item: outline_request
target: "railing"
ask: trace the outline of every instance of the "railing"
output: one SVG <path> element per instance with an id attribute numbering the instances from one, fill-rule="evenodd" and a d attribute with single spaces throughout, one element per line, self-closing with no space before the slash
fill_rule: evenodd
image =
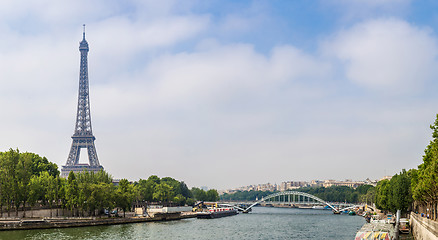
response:
<path id="1" fill-rule="evenodd" d="M 411 224 L 413 232 L 413 235 L 418 239 L 429 239 L 429 237 L 435 237 L 435 240 L 438 235 L 438 222 L 437 222 L 433 220 L 425 218 L 427 217 L 422 217 L 418 214 L 414 213 L 411 213 Z"/>

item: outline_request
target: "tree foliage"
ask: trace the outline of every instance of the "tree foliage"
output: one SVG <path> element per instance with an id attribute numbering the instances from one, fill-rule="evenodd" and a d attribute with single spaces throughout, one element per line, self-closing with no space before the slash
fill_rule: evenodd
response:
<path id="1" fill-rule="evenodd" d="M 417 203 L 417 205 L 422 205 L 426 208 L 431 210 L 432 215 L 431 218 L 436 219 L 438 218 L 438 211 L 437 207 L 438 201 L 438 113 L 434 124 L 430 126 L 432 133 L 432 139 L 429 144 L 424 151 L 425 153 L 423 156 L 423 163 L 418 166 L 418 170 L 413 170 L 411 173 L 411 186 L 413 198 Z"/>
<path id="2" fill-rule="evenodd" d="M 194 204 L 195 200 L 194 194 L 183 181 L 179 181 L 170 177 L 160 178 L 154 175 L 145 180 L 141 179 L 137 182 L 131 183 L 126 179 L 121 179 L 116 187 L 112 178 L 106 171 L 92 172 L 85 171 L 77 173 L 70 172 L 67 179 L 61 178 L 56 164 L 50 162 L 45 158 L 33 153 L 20 153 L 19 150 L 10 149 L 6 152 L 0 152 L 0 211 L 7 210 L 9 217 L 11 210 L 15 210 L 17 217 L 20 206 L 24 210 L 28 207 L 64 208 L 71 211 L 74 216 L 85 215 L 83 214 L 93 215 L 102 213 L 104 209 L 109 210 L 115 208 L 122 209 L 124 213 L 130 210 L 134 203 L 141 201 L 175 205 Z M 217 190 L 201 191 L 203 195 L 202 199 L 214 201 L 218 200 Z"/>
<path id="3" fill-rule="evenodd" d="M 170 177 L 166 177 L 160 178 L 155 175 L 151 175 L 147 180 L 140 179 L 135 186 L 138 193 L 137 200 L 138 201 L 154 202 L 169 203 L 176 205 L 193 205 L 196 200 L 214 199 L 213 201 L 218 201 L 218 195 L 216 190 L 212 190 L 210 194 L 210 198 L 206 197 L 206 192 L 198 188 L 194 188 L 193 187 L 191 191 L 183 181 L 179 181 Z"/>
<path id="4" fill-rule="evenodd" d="M 127 179 L 121 179 L 119 183 L 116 194 L 115 193 L 116 201 L 116 206 L 120 207 L 123 211 L 125 218 L 125 213 L 131 206 L 135 196 L 134 186 L 132 184 L 131 185 Z"/>
<path id="5" fill-rule="evenodd" d="M 424 151 L 423 159 L 423 163 L 418 166 L 418 169 L 412 169 L 408 171 L 403 170 L 401 173 L 393 176 L 389 182 L 388 180 L 379 182 L 376 193 L 376 200 L 378 204 L 378 207 L 384 210 L 394 211 L 399 209 L 405 212 L 412 209 L 414 200 L 417 207 L 422 205 L 426 209 L 430 209 L 432 214 L 431 218 L 437 219 L 438 189 L 438 115 L 433 125 L 430 126 L 432 133 L 432 139 Z"/>
<path id="6" fill-rule="evenodd" d="M 195 200 L 200 201 L 207 201 L 212 202 L 217 201 L 220 199 L 217 190 L 213 189 L 207 190 L 209 191 L 204 191 L 204 190 L 199 188 L 193 187 L 191 190 L 192 193 Z"/>
<path id="7" fill-rule="evenodd" d="M 391 204 L 390 197 L 391 197 L 390 192 L 390 181 L 386 179 L 385 180 L 379 181 L 376 187 L 376 198 L 375 203 L 376 201 L 376 207 L 379 209 L 385 210 L 389 210 L 391 208 Z"/>
<path id="8" fill-rule="evenodd" d="M 322 187 L 308 187 L 302 188 L 295 190 L 298 191 L 308 193 L 329 202 L 342 202 L 357 203 L 364 200 L 362 196 L 366 195 L 368 191 L 372 191 L 374 187 L 370 185 L 366 185 L 355 189 L 350 187 L 344 186 L 334 186 L 326 188 Z M 240 191 L 230 194 L 225 193 L 221 197 L 221 199 L 226 200 L 242 200 L 253 201 L 257 199 L 260 199 L 274 193 L 270 191 Z"/>

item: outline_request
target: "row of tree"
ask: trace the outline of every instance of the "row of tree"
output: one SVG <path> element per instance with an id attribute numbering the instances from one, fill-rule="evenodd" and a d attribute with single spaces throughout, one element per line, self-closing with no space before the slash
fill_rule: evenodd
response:
<path id="1" fill-rule="evenodd" d="M 309 193 L 327 201 L 334 202 L 344 202 L 356 203 L 360 202 L 375 203 L 377 208 L 386 211 L 396 212 L 396 210 L 400 210 L 404 213 L 414 211 L 423 213 L 432 219 L 438 220 L 438 113 L 434 124 L 429 127 L 433 130 L 432 139 L 426 148 L 423 158 L 423 163 L 418 166 L 418 169 L 403 170 L 398 174 L 394 175 L 390 180 L 380 180 L 375 188 L 369 185 L 361 186 L 356 189 L 346 187 L 314 188 L 303 188 L 296 190 L 299 191 Z M 232 194 L 225 194 L 221 196 L 222 199 L 231 200 L 254 200 L 272 194 L 272 192 L 250 191 L 240 191 Z"/>
<path id="2" fill-rule="evenodd" d="M 6 152 L 0 152 L 0 212 L 2 215 L 5 207 L 9 217 L 11 209 L 15 208 L 17 215 L 20 205 L 25 206 L 28 201 L 33 203 L 36 194 L 35 183 L 37 177 L 42 176 L 41 178 L 51 179 L 59 176 L 57 165 L 50 162 L 45 158 L 33 153 L 21 153 L 17 150 L 12 150 L 12 149 Z M 44 202 L 51 198 L 50 194 L 44 197 Z M 45 182 L 44 183 L 46 187 L 52 187 L 51 183 Z"/>
<path id="3" fill-rule="evenodd" d="M 330 202 L 341 202 L 356 203 L 360 203 L 371 202 L 373 194 L 375 190 L 373 186 L 369 185 L 361 185 L 360 187 L 354 188 L 346 186 L 333 186 L 325 188 L 321 187 L 311 188 L 313 187 L 301 188 L 299 191 L 308 193 Z"/>
<path id="4" fill-rule="evenodd" d="M 411 169 L 407 171 L 403 170 L 400 174 L 397 174 L 390 179 L 392 180 L 383 180 L 378 183 L 376 193 L 376 204 L 380 209 L 394 212 L 396 210 L 402 210 L 402 212 L 414 211 L 423 213 L 431 218 L 436 220 L 438 217 L 438 113 L 437 117 L 433 125 L 429 126 L 433 130 L 432 139 L 426 148 L 423 157 L 423 163 L 419 165 L 417 169 Z"/>
<path id="5" fill-rule="evenodd" d="M 430 215 L 430 218 L 437 220 L 438 218 L 438 147 L 438 114 L 433 126 L 432 124 L 430 127 L 432 131 L 432 139 L 428 145 L 425 150 L 425 154 L 423 157 L 423 163 L 417 167 L 419 169 L 413 170 L 412 177 L 412 182 L 411 187 L 413 198 L 416 202 L 414 207 L 416 211 L 421 211 L 425 213 Z M 429 212 L 426 210 L 429 209 Z"/>
<path id="6" fill-rule="evenodd" d="M 375 202 L 378 209 L 386 211 L 390 211 L 394 213 L 398 210 L 402 210 L 402 213 L 410 212 L 413 200 L 411 189 L 411 180 L 414 173 L 415 175 L 415 170 L 411 169 L 412 170 L 407 171 L 403 169 L 401 173 L 395 175 L 389 180 L 387 179 L 379 181 L 376 187 L 376 193 Z"/>
<path id="7" fill-rule="evenodd" d="M 180 205 L 193 205 L 197 201 L 215 201 L 219 200 L 219 196 L 217 190 L 213 189 L 206 191 L 195 187 L 190 190 L 187 186 L 183 181 L 178 181 L 170 177 L 165 177 L 160 179 L 159 177 L 153 175 L 145 180 L 141 179 L 137 182 L 133 183 L 138 193 L 136 200 L 140 201 L 149 202 L 155 202 L 172 203 Z"/>
<path id="8" fill-rule="evenodd" d="M 308 187 L 302 188 L 295 190 L 298 191 L 308 193 L 325 200 L 331 202 L 347 202 L 351 203 L 366 202 L 372 202 L 375 194 L 375 190 L 373 186 L 369 185 L 363 185 L 355 189 L 350 187 L 344 186 L 334 186 L 326 188 L 322 187 Z M 227 200 L 252 201 L 260 199 L 274 193 L 270 191 L 239 191 L 230 194 L 226 193 L 222 194 L 220 199 Z"/>
<path id="9" fill-rule="evenodd" d="M 149 204 L 155 201 L 163 205 L 170 204 L 177 205 L 192 204 L 196 201 L 215 201 L 219 199 L 217 191 L 212 189 L 207 191 L 196 188 L 189 189 L 186 184 L 169 177 L 160 178 L 154 175 L 145 180 L 141 179 L 137 182 L 131 183 L 124 178 L 115 185 L 111 176 L 103 170 L 97 173 L 85 171 L 75 174 L 71 171 L 67 179 L 61 178 L 56 164 L 50 162 L 45 158 L 33 153 L 21 153 L 17 150 L 10 149 L 6 152 L 0 152 L 0 212 L 3 216 L 3 211 L 7 211 L 9 217 L 13 208 L 17 215 L 20 208 L 26 215 L 26 209 L 46 207 L 51 208 L 58 207 L 70 210 L 73 215 L 79 215 L 101 213 L 106 209 L 121 208 L 125 214 L 135 203 Z"/>

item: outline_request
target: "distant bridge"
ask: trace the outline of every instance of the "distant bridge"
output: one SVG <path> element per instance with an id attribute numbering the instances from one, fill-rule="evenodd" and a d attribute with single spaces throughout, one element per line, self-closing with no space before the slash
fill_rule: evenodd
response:
<path id="1" fill-rule="evenodd" d="M 295 191 L 283 191 L 285 192 L 280 192 L 269 195 L 251 204 L 246 208 L 240 207 L 233 204 L 221 204 L 224 205 L 232 206 L 244 212 L 249 212 L 251 208 L 263 202 L 281 203 L 298 204 L 305 204 L 309 205 L 314 204 L 322 204 L 328 206 L 335 212 L 340 212 L 356 207 L 362 206 L 362 205 L 345 204 L 350 206 L 341 209 L 336 207 L 332 204 L 321 199 L 313 195 L 307 193 Z"/>

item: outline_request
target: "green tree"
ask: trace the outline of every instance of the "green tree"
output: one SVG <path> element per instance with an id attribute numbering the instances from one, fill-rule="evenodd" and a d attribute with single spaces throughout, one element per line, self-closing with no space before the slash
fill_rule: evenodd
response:
<path id="1" fill-rule="evenodd" d="M 45 190 L 44 191 L 44 186 L 40 183 L 39 176 L 33 175 L 30 180 L 29 185 L 29 193 L 27 197 L 28 198 L 28 202 L 31 207 L 35 206 L 35 205 L 39 200 L 43 199 L 43 194 Z"/>
<path id="2" fill-rule="evenodd" d="M 85 211 L 91 214 L 91 213 L 93 206 L 92 207 L 93 202 L 89 200 L 93 190 L 93 185 L 96 181 L 96 179 L 94 176 L 94 172 L 84 171 L 83 171 L 78 174 L 77 175 L 79 191 L 78 198 L 79 207 L 83 213 Z"/>
<path id="3" fill-rule="evenodd" d="M 181 181 L 180 184 L 178 193 L 182 194 L 186 199 L 194 197 L 193 196 L 193 195 L 189 188 L 187 186 L 184 182 L 185 181 Z"/>
<path id="4" fill-rule="evenodd" d="M 161 182 L 160 178 L 155 175 L 151 175 L 147 180 L 140 179 L 138 183 L 138 189 L 140 200 L 151 202 L 154 201 L 154 197 L 153 196 L 156 186 Z"/>
<path id="5" fill-rule="evenodd" d="M 164 202 L 168 202 L 172 199 L 174 198 L 174 192 L 172 187 L 164 182 L 162 182 L 156 186 L 155 191 L 153 195 L 153 198 L 159 201 Z"/>
<path id="6" fill-rule="evenodd" d="M 107 183 L 103 182 L 98 182 L 100 183 L 95 183 L 91 184 L 91 193 L 88 199 L 87 200 L 88 206 L 92 214 L 93 214 L 94 216 L 97 209 L 100 213 L 103 209 L 112 209 L 114 206 L 114 193 L 112 184 Z"/>
<path id="7" fill-rule="evenodd" d="M 400 210 L 404 213 L 407 213 L 411 208 L 413 200 L 411 190 L 411 184 L 410 173 L 403 169 L 401 173 L 394 176 L 391 180 L 392 193 L 391 197 L 392 199 L 392 212 L 396 212 L 396 210 Z"/>
<path id="8" fill-rule="evenodd" d="M 207 201 L 207 195 L 205 191 L 199 188 L 193 187 L 191 190 L 192 193 L 195 200 L 196 199 L 198 201 Z"/>
<path id="9" fill-rule="evenodd" d="M 5 165 L 5 157 L 3 153 L 1 151 L 0 153 L 0 209 L 1 217 L 3 214 L 3 207 L 7 202 L 6 195 L 7 197 L 7 188 L 8 186 L 7 177 L 4 165 Z"/>
<path id="10" fill-rule="evenodd" d="M 16 202 L 16 208 L 17 212 L 20 205 L 21 203 L 23 207 L 24 216 L 24 218 L 26 214 L 26 210 L 25 206 L 28 198 L 29 192 L 30 181 L 32 174 L 31 167 L 32 163 L 32 159 L 26 155 L 22 154 L 21 154 L 19 158 L 19 160 L 17 170 L 18 192 L 18 198 Z"/>
<path id="11" fill-rule="evenodd" d="M 58 200 L 58 180 L 49 174 L 49 173 L 45 171 L 37 175 L 33 175 L 30 180 L 29 187 L 29 194 L 27 198 L 29 202 L 32 206 L 38 201 L 40 200 L 42 204 L 48 204 L 51 210 L 53 208 L 53 204 Z M 51 214 L 52 216 L 52 211 Z"/>
<path id="12" fill-rule="evenodd" d="M 206 199 L 207 201 L 211 201 L 214 202 L 219 200 L 219 195 L 217 191 L 218 190 L 212 189 L 211 189 L 206 192 Z"/>
<path id="13" fill-rule="evenodd" d="M 371 185 L 360 185 L 362 186 L 358 186 L 355 190 L 357 192 L 361 195 L 363 195 L 367 194 L 367 193 L 369 189 L 373 189 L 374 187 Z"/>
<path id="14" fill-rule="evenodd" d="M 110 210 L 114 208 L 115 206 L 115 188 L 113 184 L 111 183 L 99 183 L 99 187 L 98 188 L 100 192 L 101 196 L 101 200 L 98 205 L 99 209 L 106 209 Z"/>
<path id="15" fill-rule="evenodd" d="M 419 203 L 425 205 L 430 209 L 433 214 L 431 217 L 434 219 L 437 219 L 436 213 L 437 211 L 436 207 L 438 202 L 438 114 L 433 126 L 432 124 L 430 127 L 433 132 L 432 135 L 432 139 L 428 145 L 425 150 L 425 154 L 423 157 L 423 163 L 418 166 L 418 171 L 413 171 L 412 176 L 411 189 L 412 187 L 413 198 Z"/>
<path id="16" fill-rule="evenodd" d="M 113 179 L 112 176 L 105 171 L 101 169 L 100 171 L 94 174 L 94 178 L 93 183 L 101 183 L 112 184 Z"/>
<path id="17" fill-rule="evenodd" d="M 3 186 L 4 188 L 3 194 L 5 194 L 5 199 L 7 204 L 8 218 L 10 215 L 10 211 L 13 206 L 18 202 L 20 198 L 19 183 L 17 177 L 17 166 L 20 158 L 20 154 L 18 150 L 9 149 L 10 150 L 1 155 L 4 157 L 3 162 L 5 182 Z M 16 211 L 16 215 L 18 215 L 18 208 Z"/>
<path id="18" fill-rule="evenodd" d="M 78 207 L 79 203 L 79 199 L 78 197 L 79 191 L 79 187 L 74 173 L 71 171 L 68 176 L 66 185 L 65 190 L 66 205 L 73 215 L 74 215 L 74 210 Z"/>
<path id="19" fill-rule="evenodd" d="M 52 209 L 54 204 L 57 199 L 57 187 L 58 189 L 57 183 L 57 179 L 55 178 L 46 171 L 45 171 L 40 173 L 40 175 L 36 178 L 38 178 L 38 182 L 43 186 L 43 191 L 44 197 L 43 195 L 44 202 L 47 202 L 51 210 L 50 214 L 52 218 Z"/>
<path id="20" fill-rule="evenodd" d="M 374 202 L 376 195 L 376 189 L 377 188 L 373 187 L 367 190 L 366 194 L 361 195 L 360 200 L 361 202 L 372 205 L 373 201 Z"/>
<path id="21" fill-rule="evenodd" d="M 195 202 L 196 201 L 192 198 L 187 198 L 186 200 L 186 204 L 189 206 L 194 206 Z"/>
<path id="22" fill-rule="evenodd" d="M 64 214 L 64 210 L 67 206 L 66 191 L 67 181 L 66 179 L 61 177 L 57 177 L 58 185 L 58 194 L 59 202 L 63 211 L 63 216 Z"/>
<path id="23" fill-rule="evenodd" d="M 385 180 L 387 179 L 380 181 L 379 181 L 376 187 L 376 200 L 375 198 L 376 207 L 382 210 L 386 210 L 384 211 L 390 210 L 391 206 L 390 200 L 391 202 L 390 195 L 390 184 L 389 180 Z"/>
<path id="24" fill-rule="evenodd" d="M 185 201 L 186 203 L 186 198 L 181 194 L 177 194 L 173 199 L 172 201 L 175 203 L 177 203 L 179 205 L 184 205 Z"/>
<path id="25" fill-rule="evenodd" d="M 97 173 L 86 170 L 76 174 L 70 172 L 65 188 L 65 197 L 66 207 L 73 211 L 77 212 L 80 210 L 83 214 L 85 211 L 92 215 L 103 213 L 103 209 L 112 209 L 116 198 L 116 194 L 114 191 L 114 187 L 112 183 L 112 178 L 109 174 L 102 170 Z"/>
<path id="26" fill-rule="evenodd" d="M 28 152 L 21 154 L 24 156 L 22 157 L 30 158 L 32 163 L 31 166 L 32 174 L 34 175 L 38 175 L 42 172 L 46 171 L 47 172 L 53 177 L 55 177 L 59 176 L 59 172 L 58 167 L 55 163 L 50 162 L 46 157 L 42 157 L 37 154 L 33 153 L 29 153 Z"/>
<path id="27" fill-rule="evenodd" d="M 138 192 L 139 200 L 144 201 L 149 201 L 148 194 L 149 196 L 148 191 L 147 180 L 141 179 L 140 179 L 137 184 L 136 187 Z M 152 199 L 151 197 L 150 199 Z"/>
<path id="28" fill-rule="evenodd" d="M 124 218 L 125 216 L 126 210 L 130 209 L 131 206 L 135 196 L 134 188 L 132 184 L 131 185 L 127 179 L 124 179 L 120 180 L 118 188 L 117 186 L 116 197 L 116 206 L 121 208 L 122 209 L 124 213 Z"/>
<path id="29" fill-rule="evenodd" d="M 180 182 L 170 177 L 165 177 L 161 179 L 160 183 L 164 183 L 170 186 L 173 190 L 175 194 L 181 194 L 180 189 Z"/>

